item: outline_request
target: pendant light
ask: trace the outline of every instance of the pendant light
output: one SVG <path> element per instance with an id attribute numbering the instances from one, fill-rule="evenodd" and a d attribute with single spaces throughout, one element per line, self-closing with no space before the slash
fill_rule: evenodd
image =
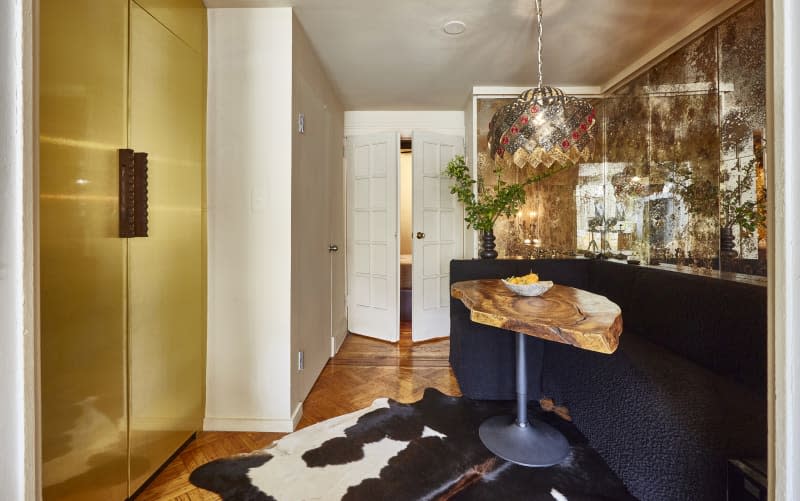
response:
<path id="1" fill-rule="evenodd" d="M 520 168 L 529 167 L 559 170 L 589 159 L 594 147 L 593 127 L 596 120 L 595 109 L 588 101 L 567 95 L 560 89 L 543 85 L 542 68 L 542 15 L 541 0 L 535 0 L 538 24 L 538 87 L 524 91 L 514 102 L 500 109 L 491 119 L 488 134 L 490 158 L 498 162 L 512 163 Z"/>

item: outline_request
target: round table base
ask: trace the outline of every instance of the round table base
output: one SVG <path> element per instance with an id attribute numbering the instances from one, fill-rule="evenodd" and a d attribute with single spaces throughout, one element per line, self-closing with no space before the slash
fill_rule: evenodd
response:
<path id="1" fill-rule="evenodd" d="M 567 457 L 570 447 L 564 435 L 553 427 L 543 422 L 534 420 L 525 427 L 521 427 L 516 424 L 516 417 L 507 415 L 500 415 L 488 419 L 482 423 L 479 429 L 479 436 L 484 445 L 492 452 L 503 459 L 520 465 L 532 467 L 544 467 L 558 464 Z"/>

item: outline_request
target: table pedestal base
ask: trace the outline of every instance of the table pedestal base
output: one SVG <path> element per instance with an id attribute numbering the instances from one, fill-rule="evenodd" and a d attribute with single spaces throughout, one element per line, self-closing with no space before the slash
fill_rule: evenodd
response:
<path id="1" fill-rule="evenodd" d="M 568 455 L 570 448 L 568 441 L 560 432 L 548 424 L 540 421 L 534 420 L 523 427 L 518 425 L 514 416 L 501 416 L 491 417 L 482 423 L 479 430 L 479 435 L 484 445 L 496 455 L 508 461 L 525 466 L 534 467 L 545 467 L 560 463 Z"/>
<path id="2" fill-rule="evenodd" d="M 505 460 L 525 466 L 536 467 L 545 467 L 560 463 L 569 454 L 570 446 L 564 435 L 553 427 L 543 422 L 535 420 L 529 421 L 527 415 L 527 367 L 525 349 L 525 335 L 517 332 L 516 337 L 517 401 L 517 417 L 509 416 L 495 416 L 484 421 L 479 428 L 479 435 L 482 442 L 491 452 Z"/>

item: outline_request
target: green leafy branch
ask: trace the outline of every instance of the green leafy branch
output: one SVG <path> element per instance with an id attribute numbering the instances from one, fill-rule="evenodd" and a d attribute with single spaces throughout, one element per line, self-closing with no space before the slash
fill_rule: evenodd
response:
<path id="1" fill-rule="evenodd" d="M 509 183 L 503 180 L 503 167 L 499 162 L 495 164 L 494 172 L 497 182 L 492 186 L 485 186 L 482 179 L 475 180 L 471 176 L 463 156 L 458 155 L 449 162 L 445 171 L 446 175 L 455 181 L 450 191 L 464 206 L 467 226 L 483 232 L 492 231 L 495 223 L 500 216 L 512 217 L 520 206 L 524 204 L 526 197 L 525 188 L 529 185 L 551 176 L 567 167 L 551 169 L 541 174 L 529 177 L 523 183 Z M 477 183 L 477 196 L 474 188 Z"/>
<path id="2" fill-rule="evenodd" d="M 759 190 L 755 200 L 741 200 L 746 195 L 752 190 L 756 174 L 755 169 L 756 159 L 752 158 L 749 162 L 743 165 L 738 163 L 731 171 L 722 170 L 723 181 L 728 181 L 732 176 L 736 176 L 736 181 L 732 188 L 724 188 L 720 190 L 720 202 L 721 226 L 729 228 L 736 225 L 749 234 L 753 233 L 757 228 L 765 222 L 766 202 L 766 190 Z"/>
<path id="3" fill-rule="evenodd" d="M 724 183 L 735 176 L 736 180 L 732 187 L 718 186 L 709 179 L 695 180 L 692 171 L 689 167 L 674 163 L 668 166 L 668 180 L 674 184 L 673 190 L 684 202 L 689 213 L 711 217 L 719 215 L 721 228 L 731 228 L 736 224 L 746 232 L 751 233 L 765 221 L 766 195 L 765 190 L 759 190 L 755 200 L 742 200 L 751 192 L 755 178 L 755 169 L 756 159 L 753 158 L 745 164 L 737 163 L 731 170 L 721 170 L 721 182 Z"/>

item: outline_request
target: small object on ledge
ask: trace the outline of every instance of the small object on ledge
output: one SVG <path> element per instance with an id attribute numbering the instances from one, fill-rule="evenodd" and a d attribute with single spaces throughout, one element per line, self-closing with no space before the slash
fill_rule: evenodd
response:
<path id="1" fill-rule="evenodd" d="M 657 258 L 651 258 L 649 261 L 649 265 L 656 266 L 657 266 L 661 263 L 660 262 Z"/>
<path id="2" fill-rule="evenodd" d="M 637 265 L 641 264 L 639 259 L 630 259 L 630 257 L 627 261 L 628 264 Z"/>

